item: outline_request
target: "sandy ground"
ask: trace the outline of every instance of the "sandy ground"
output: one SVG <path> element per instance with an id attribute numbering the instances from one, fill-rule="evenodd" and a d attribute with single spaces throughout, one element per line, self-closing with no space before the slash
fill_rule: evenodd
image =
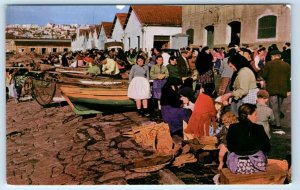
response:
<path id="1" fill-rule="evenodd" d="M 138 173 L 134 172 L 130 169 L 133 159 L 140 158 L 149 155 L 149 150 L 146 150 L 137 145 L 132 139 L 122 137 L 120 133 L 130 130 L 133 125 L 138 125 L 149 121 L 148 118 L 139 117 L 135 112 L 131 112 L 86 118 L 80 116 L 76 116 L 68 105 L 57 105 L 47 108 L 43 108 L 34 101 L 16 103 L 11 100 L 6 103 L 6 133 L 7 184 L 20 184 L 24 185 L 31 184 L 55 184 L 59 185 L 64 184 L 139 184 L 160 184 L 161 172 L 147 173 Z M 284 159 L 287 154 L 291 154 L 291 146 L 290 97 L 284 103 L 285 119 L 283 123 L 283 130 L 286 134 L 273 134 L 271 139 L 272 147 L 269 158 Z M 180 170 L 170 167 L 166 167 L 185 183 L 196 184 L 209 184 L 213 183 L 212 178 L 215 175 L 214 170 L 206 169 L 199 163 L 194 164 L 188 164 Z"/>

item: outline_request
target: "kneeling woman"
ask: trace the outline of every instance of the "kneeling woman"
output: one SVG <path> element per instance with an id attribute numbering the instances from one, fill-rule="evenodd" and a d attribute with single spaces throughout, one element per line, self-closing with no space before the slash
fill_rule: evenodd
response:
<path id="1" fill-rule="evenodd" d="M 170 132 L 172 137 L 176 135 L 180 137 L 183 137 L 183 121 L 188 122 L 189 118 L 188 111 L 184 108 L 184 104 L 188 104 L 189 102 L 188 98 L 183 96 L 180 96 L 178 92 L 179 89 L 182 84 L 182 80 L 178 78 L 173 77 L 169 77 L 167 80 L 166 84 L 164 85 L 162 89 L 161 100 L 161 107 L 162 117 L 165 122 L 169 124 Z"/>
<path id="2" fill-rule="evenodd" d="M 230 125 L 227 136 L 227 147 L 229 151 L 226 163 L 231 172 L 236 173 L 249 174 L 254 173 L 260 171 L 266 171 L 267 159 L 265 154 L 270 150 L 270 142 L 268 137 L 264 130 L 263 126 L 255 123 L 257 118 L 256 113 L 256 105 L 250 104 L 244 104 L 239 107 L 238 112 L 239 118 L 239 123 L 233 124 Z"/>

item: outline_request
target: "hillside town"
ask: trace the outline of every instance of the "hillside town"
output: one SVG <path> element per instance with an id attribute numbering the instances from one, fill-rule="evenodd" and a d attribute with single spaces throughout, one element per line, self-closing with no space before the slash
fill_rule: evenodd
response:
<path id="1" fill-rule="evenodd" d="M 17 24 L 6 26 L 6 100 L 7 183 L 14 185 L 94 185 L 112 184 L 116 185 L 137 184 L 288 184 L 292 182 L 291 143 L 291 6 L 283 4 L 257 5 L 130 5 L 128 12 L 116 13 L 112 21 L 101 21 L 94 25 L 64 24 L 49 23 L 45 26 L 30 24 L 23 25 Z"/>

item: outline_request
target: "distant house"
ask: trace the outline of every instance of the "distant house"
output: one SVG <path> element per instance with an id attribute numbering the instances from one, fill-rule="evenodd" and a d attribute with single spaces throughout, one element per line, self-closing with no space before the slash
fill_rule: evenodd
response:
<path id="1" fill-rule="evenodd" d="M 112 31 L 113 23 L 111 22 L 103 22 L 101 23 L 100 32 L 98 38 L 98 46 L 96 46 L 100 49 L 104 49 L 104 45 L 106 42 L 110 42 L 114 40 L 111 39 L 112 35 Z"/>
<path id="2" fill-rule="evenodd" d="M 163 47 L 172 47 L 172 42 L 171 40 L 172 36 L 177 34 L 182 33 L 182 7 L 180 6 L 149 5 L 131 5 L 125 22 L 124 45 L 125 50 L 129 50 L 131 48 L 141 48 L 148 51 L 154 47 L 162 48 Z"/>
<path id="3" fill-rule="evenodd" d="M 71 40 L 69 39 L 31 39 L 27 38 L 29 39 L 6 39 L 7 51 L 5 52 L 11 52 L 26 53 L 30 53 L 32 52 L 40 54 L 45 54 L 54 52 L 62 52 L 69 51 L 71 48 Z"/>
<path id="4" fill-rule="evenodd" d="M 98 33 L 99 35 L 101 25 L 97 25 L 93 26 L 90 26 L 90 29 L 88 38 L 86 42 L 86 46 L 84 46 L 88 49 L 93 49 L 98 48 L 96 49 L 100 48 L 97 46 L 99 46 L 98 39 Z"/>
<path id="5" fill-rule="evenodd" d="M 88 45 L 88 41 L 90 30 L 89 28 L 82 28 L 78 27 L 76 32 L 76 36 L 72 38 L 72 44 L 71 42 L 72 51 L 77 51 L 86 50 Z"/>
<path id="6" fill-rule="evenodd" d="M 124 38 L 125 20 L 126 22 L 127 13 L 117 13 L 115 16 L 113 23 L 112 30 L 112 37 L 111 37 L 113 41 L 119 42 L 123 42 Z"/>

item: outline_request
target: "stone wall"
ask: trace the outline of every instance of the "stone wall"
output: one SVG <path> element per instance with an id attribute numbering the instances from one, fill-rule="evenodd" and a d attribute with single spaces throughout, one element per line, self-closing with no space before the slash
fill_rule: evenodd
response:
<path id="1" fill-rule="evenodd" d="M 269 45 L 275 43 L 281 48 L 284 42 L 291 40 L 291 11 L 289 7 L 283 4 L 278 5 L 193 5 L 183 6 L 182 27 L 184 34 L 189 29 L 194 29 L 194 45 L 206 45 L 206 32 L 205 27 L 210 25 L 214 26 L 214 46 L 216 47 L 227 46 L 230 41 L 231 30 L 228 24 L 234 21 L 237 21 L 241 23 L 240 41 L 240 45 L 244 44 L 248 44 L 251 46 L 257 46 L 261 44 L 267 47 Z M 258 19 L 267 15 L 272 15 L 277 16 L 276 38 L 261 39 L 257 39 Z"/>

